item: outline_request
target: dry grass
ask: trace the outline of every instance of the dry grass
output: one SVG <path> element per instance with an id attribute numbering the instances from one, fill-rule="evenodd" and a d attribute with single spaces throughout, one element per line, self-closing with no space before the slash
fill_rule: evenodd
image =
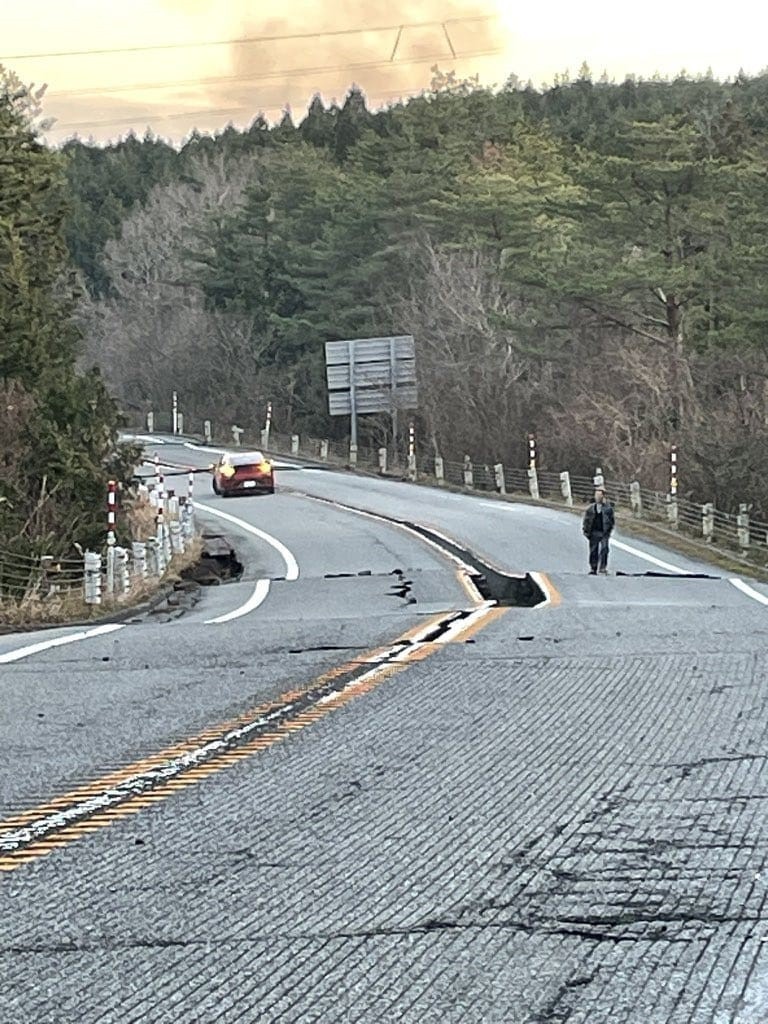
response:
<path id="1" fill-rule="evenodd" d="M 137 494 L 126 499 L 122 509 L 123 516 L 127 521 L 131 539 L 136 541 L 145 542 L 156 535 L 156 511 L 147 498 Z"/>

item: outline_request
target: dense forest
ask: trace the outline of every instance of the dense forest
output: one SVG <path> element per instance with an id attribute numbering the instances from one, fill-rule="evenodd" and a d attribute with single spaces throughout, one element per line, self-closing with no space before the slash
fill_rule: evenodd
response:
<path id="1" fill-rule="evenodd" d="M 540 90 L 511 78 L 503 89 L 490 90 L 436 71 L 429 92 L 379 112 L 368 111 L 362 92 L 353 87 L 340 107 L 315 97 L 303 119 L 270 126 L 258 116 L 245 132 L 228 128 L 215 137 L 194 134 L 178 149 L 150 135 L 102 147 L 75 140 L 63 146 L 70 191 L 66 238 L 84 285 L 76 317 L 87 341 L 86 361 L 99 366 L 127 409 L 167 408 L 171 389 L 179 390 L 188 424 L 205 419 L 252 429 L 261 424 L 267 399 L 273 401 L 277 428 L 333 438 L 348 427 L 326 416 L 322 344 L 330 339 L 410 332 L 417 342 L 421 400 L 417 421 L 421 444 L 449 456 L 524 465 L 526 433 L 536 431 L 543 467 L 589 473 L 598 462 L 615 476 L 665 488 L 669 445 L 679 445 L 683 494 L 727 507 L 745 499 L 768 511 L 768 233 L 768 77 L 597 80 L 586 69 Z M 365 428 L 372 444 L 385 439 L 385 425 L 370 419 Z"/>
<path id="2" fill-rule="evenodd" d="M 41 144 L 41 93 L 31 93 L 12 75 L 0 69 L 0 432 L 2 436 L 0 483 L 0 553 L 10 549 L 15 556 L 66 553 L 74 543 L 97 544 L 103 537 L 105 489 L 107 477 L 125 478 L 133 473 L 133 452 L 117 449 L 118 408 L 96 370 L 82 372 L 76 364 L 84 349 L 76 320 L 83 293 L 63 235 L 69 214 L 65 159 Z"/>

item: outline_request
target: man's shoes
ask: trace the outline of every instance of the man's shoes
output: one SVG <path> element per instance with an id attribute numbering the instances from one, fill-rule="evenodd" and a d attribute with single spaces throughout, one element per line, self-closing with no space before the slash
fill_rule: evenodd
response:
<path id="1" fill-rule="evenodd" d="M 595 569 L 591 569 L 590 568 L 589 575 L 597 575 L 597 570 Z"/>
<path id="2" fill-rule="evenodd" d="M 607 576 L 608 572 L 607 568 L 603 568 L 599 570 L 599 574 Z"/>

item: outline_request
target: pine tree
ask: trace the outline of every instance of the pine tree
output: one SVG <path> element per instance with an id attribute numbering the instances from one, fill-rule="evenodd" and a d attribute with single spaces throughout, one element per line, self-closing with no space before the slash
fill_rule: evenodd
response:
<path id="1" fill-rule="evenodd" d="M 104 488 L 109 474 L 128 472 L 132 451 L 115 456 L 118 415 L 97 374 L 81 375 L 76 368 L 80 338 L 72 319 L 76 294 L 73 271 L 63 234 L 67 212 L 63 157 L 46 149 L 38 139 L 30 116 L 29 95 L 14 76 L 5 73 L 0 80 L 0 357 L 0 390 L 9 408 L 17 408 L 20 419 L 13 449 L 6 447 L 5 466 L 14 470 L 0 475 L 0 546 L 20 551 L 44 548 L 55 555 L 73 541 L 96 543 L 101 525 Z"/>

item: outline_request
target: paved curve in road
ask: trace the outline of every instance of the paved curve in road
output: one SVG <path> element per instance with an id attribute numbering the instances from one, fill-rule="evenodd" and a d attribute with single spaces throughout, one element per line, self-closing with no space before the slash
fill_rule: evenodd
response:
<path id="1" fill-rule="evenodd" d="M 504 1022 L 508 1024 L 764 1024 L 768 1017 L 766 633 L 766 588 L 748 580 L 741 590 L 715 570 L 644 542 L 619 537 L 611 567 L 627 575 L 588 579 L 578 521 L 569 514 L 307 467 L 282 469 L 275 497 L 224 501 L 205 494 L 206 516 L 234 539 L 248 567 L 243 581 L 209 591 L 192 613 L 170 623 L 143 622 L 83 639 L 75 629 L 0 638 L 0 1021 L 74 1022 Z M 435 624 L 476 605 L 449 560 L 413 535 L 350 507 L 423 524 L 454 538 L 506 571 L 546 573 L 551 600 L 537 609 L 478 610 L 438 637 Z M 205 464 L 207 453 L 170 443 L 161 448 L 169 463 Z"/>

